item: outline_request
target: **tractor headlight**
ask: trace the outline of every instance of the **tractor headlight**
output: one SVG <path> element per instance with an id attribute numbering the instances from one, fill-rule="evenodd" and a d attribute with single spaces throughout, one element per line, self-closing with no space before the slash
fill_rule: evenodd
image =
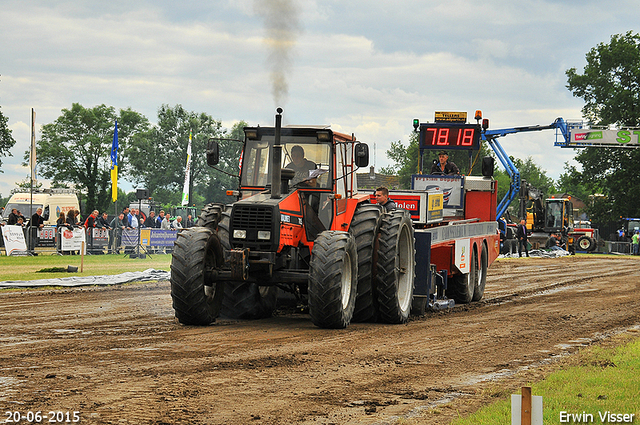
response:
<path id="1" fill-rule="evenodd" d="M 261 240 L 270 240 L 271 238 L 271 232 L 269 231 L 258 231 L 258 239 Z"/>
<path id="2" fill-rule="evenodd" d="M 247 233 L 246 235 L 246 230 L 234 230 L 233 233 L 233 238 L 238 239 L 246 239 Z"/>

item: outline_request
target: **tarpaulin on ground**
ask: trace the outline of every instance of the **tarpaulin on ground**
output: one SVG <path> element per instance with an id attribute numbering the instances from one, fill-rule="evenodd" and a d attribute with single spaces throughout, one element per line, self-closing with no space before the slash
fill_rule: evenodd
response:
<path id="1" fill-rule="evenodd" d="M 0 282 L 0 288 L 21 288 L 51 286 L 59 286 L 68 287 L 98 285 L 114 285 L 140 281 L 148 281 L 169 280 L 170 276 L 170 272 L 161 270 L 149 269 L 139 272 L 126 272 L 121 274 L 115 275 L 87 276 L 75 276 L 24 281 L 4 281 Z"/>
<path id="2" fill-rule="evenodd" d="M 530 257 L 545 258 L 554 258 L 566 256 L 570 255 L 569 251 L 563 250 L 550 250 L 532 249 L 528 251 Z M 509 258 L 520 257 L 517 251 L 512 253 L 502 254 L 497 258 Z M 526 255 L 523 249 L 522 254 L 523 258 Z"/>

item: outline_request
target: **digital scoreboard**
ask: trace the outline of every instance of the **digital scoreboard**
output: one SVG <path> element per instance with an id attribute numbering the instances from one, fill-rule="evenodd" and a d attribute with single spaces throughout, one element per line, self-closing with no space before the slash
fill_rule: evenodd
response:
<path id="1" fill-rule="evenodd" d="M 477 124 L 441 123 L 419 123 L 420 134 L 419 137 L 420 149 L 436 149 L 451 150 L 455 149 L 474 150 L 478 150 L 480 146 L 481 126 Z"/>

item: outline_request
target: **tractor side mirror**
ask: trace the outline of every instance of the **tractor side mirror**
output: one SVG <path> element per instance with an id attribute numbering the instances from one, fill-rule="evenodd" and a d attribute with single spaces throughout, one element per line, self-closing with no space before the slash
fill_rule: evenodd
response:
<path id="1" fill-rule="evenodd" d="M 357 167 L 364 167 L 368 166 L 369 162 L 369 152 L 368 145 L 364 143 L 359 143 L 355 145 L 355 163 Z"/>
<path id="2" fill-rule="evenodd" d="M 206 152 L 206 157 L 208 166 L 213 167 L 219 163 L 219 144 L 213 139 L 209 139 Z"/>

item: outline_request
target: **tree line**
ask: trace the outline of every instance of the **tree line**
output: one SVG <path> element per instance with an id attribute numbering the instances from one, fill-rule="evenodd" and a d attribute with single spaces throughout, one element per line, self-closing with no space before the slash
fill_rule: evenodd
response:
<path id="1" fill-rule="evenodd" d="M 556 183 L 529 157 L 524 160 L 510 157 L 524 179 L 547 195 L 558 193 L 568 193 L 583 200 L 587 205 L 585 212 L 593 222 L 605 224 L 618 221 L 620 217 L 640 217 L 640 149 L 629 149 L 590 147 L 577 150 L 576 159 L 581 169 L 565 163 L 564 171 Z M 571 68 L 566 71 L 568 89 L 574 96 L 584 99 L 585 103 L 582 112 L 584 119 L 596 126 L 640 127 L 640 35 L 630 31 L 624 34 L 613 35 L 609 43 L 600 43 L 586 54 L 587 63 L 582 74 Z M 394 166 L 381 169 L 381 174 L 399 174 L 402 187 L 409 188 L 412 174 L 417 174 L 419 153 L 417 136 L 415 132 L 406 145 L 399 141 L 392 143 L 386 155 L 395 162 Z M 450 152 L 450 157 L 459 167 L 463 174 L 480 175 L 481 168 L 468 166 L 467 152 Z M 498 169 L 493 177 L 498 181 L 498 200 L 503 197 L 510 185 L 509 175 Z M 486 146 L 482 146 L 478 156 L 494 155 Z M 511 211 L 518 212 L 518 200 L 511 204 Z M 430 163 L 423 168 L 429 170 Z"/>
<path id="2" fill-rule="evenodd" d="M 239 122 L 230 129 L 223 129 L 221 122 L 204 113 L 198 113 L 185 110 L 182 105 L 169 106 L 163 104 L 158 110 L 158 123 L 153 126 L 145 116 L 129 108 L 116 111 L 114 107 L 102 105 L 89 108 L 75 102 L 69 109 L 63 109 L 61 115 L 52 123 L 43 125 L 40 136 L 36 142 L 39 176 L 51 180 L 52 187 L 71 187 L 77 189 L 82 198 L 83 210 L 107 211 L 112 208 L 111 191 L 111 152 L 116 118 L 118 123 L 118 179 L 120 187 L 123 178 L 132 183 L 135 187 L 148 189 L 157 205 L 179 205 L 182 197 L 189 135 L 192 134 L 191 176 L 192 186 L 192 197 L 189 203 L 201 206 L 210 202 L 226 202 L 225 189 L 237 189 L 237 178 L 212 170 L 206 164 L 205 151 L 209 138 L 242 139 L 242 129 L 247 123 Z M 238 175 L 241 143 L 226 141 L 221 143 L 221 167 L 231 174 Z M 120 188 L 118 198 L 124 204 L 132 200 L 131 195 L 126 195 Z M 29 152 L 25 152 L 25 162 L 29 156 Z"/>
<path id="3" fill-rule="evenodd" d="M 180 105 L 162 105 L 158 110 L 158 123 L 153 125 L 141 114 L 128 108 L 116 111 L 114 107 L 101 105 L 90 108 L 75 103 L 52 123 L 43 125 L 41 137 L 37 140 L 39 176 L 52 180 L 52 187 L 74 187 L 83 193 L 85 209 L 105 211 L 111 206 L 110 153 L 115 120 L 118 120 L 119 142 L 119 178 L 124 178 L 138 187 L 148 188 L 157 203 L 177 205 L 181 198 L 189 131 L 193 134 L 191 177 L 193 186 L 191 203 L 202 207 L 205 203 L 229 201 L 224 190 L 236 188 L 241 144 L 230 141 L 221 142 L 220 167 L 232 175 L 218 172 L 207 167 L 204 153 L 209 138 L 242 139 L 242 129 L 247 123 L 239 122 L 230 129 L 224 129 L 219 121 L 206 114 L 186 110 Z M 565 165 L 564 172 L 556 183 L 530 158 L 511 158 L 524 179 L 545 193 L 567 192 L 587 202 L 587 212 L 592 220 L 601 223 L 614 221 L 621 217 L 640 217 L 640 149 L 594 148 L 579 149 L 575 158 L 581 167 Z M 640 127 L 640 34 L 630 32 L 614 35 L 608 43 L 600 43 L 586 54 L 587 63 L 581 75 L 574 67 L 567 70 L 567 89 L 585 102 L 582 112 L 584 118 L 594 125 Z M 394 164 L 381 170 L 383 174 L 398 174 L 403 187 L 409 187 L 410 176 L 419 170 L 419 153 L 417 135 L 413 134 L 406 145 L 402 141 L 392 142 L 387 154 Z M 467 152 L 452 152 L 451 158 L 465 174 L 480 175 L 482 156 L 494 154 L 484 146 L 469 157 Z M 16 144 L 0 108 L 0 157 L 11 155 L 9 150 Z M 499 181 L 500 199 L 509 187 L 509 177 L 498 169 L 494 177 Z M 430 162 L 423 165 L 423 169 L 430 169 Z M 30 155 L 25 152 L 25 163 Z"/>

